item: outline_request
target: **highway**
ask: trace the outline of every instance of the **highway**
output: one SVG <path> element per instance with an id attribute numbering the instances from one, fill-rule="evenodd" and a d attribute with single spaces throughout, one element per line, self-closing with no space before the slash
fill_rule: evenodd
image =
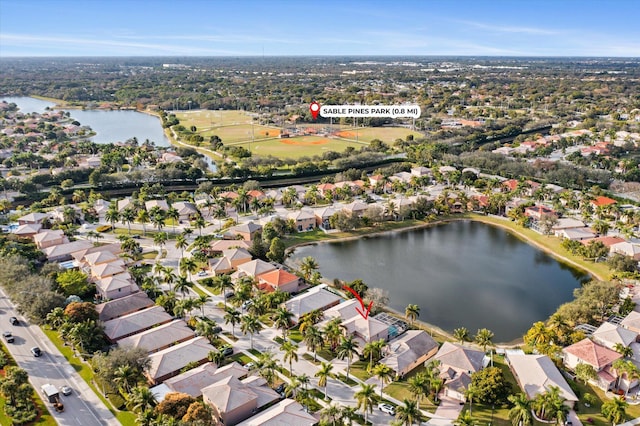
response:
<path id="1" fill-rule="evenodd" d="M 42 397 L 44 404 L 60 426 L 92 426 L 96 425 L 120 426 L 119 422 L 58 350 L 38 327 L 30 324 L 21 316 L 17 312 L 4 292 L 0 289 L 0 332 L 11 331 L 15 338 L 14 343 L 3 342 L 20 367 L 27 371 L 31 383 L 38 394 L 43 395 L 40 389 L 43 384 L 50 383 L 59 389 L 63 385 L 69 386 L 72 390 L 72 394 L 68 396 L 60 395 L 65 411 L 57 414 L 46 398 Z M 43 354 L 39 357 L 35 357 L 29 350 L 35 346 L 39 346 Z M 21 324 L 15 326 L 10 324 L 8 319 L 12 316 L 17 317 Z"/>

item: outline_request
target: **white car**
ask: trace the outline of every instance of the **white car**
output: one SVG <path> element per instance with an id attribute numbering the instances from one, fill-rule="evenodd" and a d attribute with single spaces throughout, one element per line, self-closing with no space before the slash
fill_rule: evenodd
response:
<path id="1" fill-rule="evenodd" d="M 391 416 L 395 416 L 395 407 L 387 403 L 381 403 L 379 404 L 378 405 L 378 409 L 381 411 L 391 415 Z"/>
<path id="2" fill-rule="evenodd" d="M 201 271 L 197 273 L 197 276 L 200 277 L 205 277 L 209 274 L 208 273 L 204 271 Z"/>

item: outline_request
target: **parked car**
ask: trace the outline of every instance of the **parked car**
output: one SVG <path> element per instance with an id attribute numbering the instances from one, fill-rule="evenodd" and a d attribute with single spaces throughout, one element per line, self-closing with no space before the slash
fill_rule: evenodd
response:
<path id="1" fill-rule="evenodd" d="M 392 416 L 395 416 L 395 407 L 387 403 L 381 403 L 377 405 L 379 410 L 388 414 Z"/>
<path id="2" fill-rule="evenodd" d="M 232 291 L 228 291 L 225 293 L 225 297 L 228 298 L 233 297 L 235 293 L 231 290 Z"/>
<path id="3" fill-rule="evenodd" d="M 282 383 L 279 385 L 274 389 L 276 392 L 281 394 L 284 393 L 286 386 L 284 383 Z"/>
<path id="4" fill-rule="evenodd" d="M 40 357 L 42 354 L 42 352 L 40 348 L 38 347 L 32 347 L 30 350 L 32 354 L 36 357 Z"/>
<path id="5" fill-rule="evenodd" d="M 10 331 L 6 331 L 4 332 L 3 333 L 3 337 L 6 341 L 8 343 L 13 343 L 14 341 L 14 337 Z"/>
<path id="6" fill-rule="evenodd" d="M 205 277 L 209 274 L 208 273 L 204 271 L 201 271 L 197 273 L 197 276 L 200 277 Z"/>
<path id="7" fill-rule="evenodd" d="M 251 370 L 255 367 L 255 363 L 253 362 L 248 362 L 250 363 L 245 364 L 245 368 L 249 369 L 250 370 Z"/>
<path id="8" fill-rule="evenodd" d="M 242 309 L 244 310 L 246 309 L 254 303 L 250 300 L 248 300 L 246 301 L 242 304 Z"/>
<path id="9" fill-rule="evenodd" d="M 63 395 L 68 396 L 72 394 L 72 390 L 69 386 L 63 385 L 65 386 L 60 387 L 60 391 Z"/>
<path id="10" fill-rule="evenodd" d="M 15 326 L 19 325 L 19 320 L 15 317 L 13 316 L 9 318 L 9 320 L 10 324 Z"/>
<path id="11" fill-rule="evenodd" d="M 234 352 L 233 348 L 229 346 L 227 346 L 222 349 L 223 356 L 229 356 L 233 354 Z"/>

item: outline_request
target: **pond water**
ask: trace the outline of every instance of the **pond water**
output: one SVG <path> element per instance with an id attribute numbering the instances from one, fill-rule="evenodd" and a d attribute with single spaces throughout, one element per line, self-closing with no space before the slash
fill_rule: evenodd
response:
<path id="1" fill-rule="evenodd" d="M 72 109 L 63 111 L 69 111 L 72 117 L 83 125 L 91 127 L 97 134 L 91 139 L 97 143 L 108 143 L 123 142 L 131 138 L 136 137 L 141 145 L 147 139 L 154 142 L 156 146 L 170 146 L 170 142 L 164 133 L 158 117 L 130 110 L 83 110 Z M 44 112 L 47 107 L 54 107 L 54 103 L 29 97 L 2 97 L 5 101 L 15 103 L 22 112 Z"/>
<path id="2" fill-rule="evenodd" d="M 348 282 L 360 278 L 369 286 L 387 290 L 390 297 L 389 307 L 403 313 L 407 304 L 416 304 L 421 308 L 419 319 L 450 332 L 455 328 L 465 326 L 473 336 L 479 328 L 488 328 L 495 333 L 494 342 L 509 342 L 521 337 L 535 321 L 545 320 L 561 304 L 573 299 L 573 290 L 590 277 L 584 273 L 559 262 L 540 250 L 520 240 L 502 228 L 471 221 L 457 221 L 450 223 L 421 229 L 369 237 L 356 240 L 307 246 L 296 249 L 291 258 L 294 264 L 305 256 L 312 256 L 318 261 L 322 275 L 330 280 L 337 278 Z"/>

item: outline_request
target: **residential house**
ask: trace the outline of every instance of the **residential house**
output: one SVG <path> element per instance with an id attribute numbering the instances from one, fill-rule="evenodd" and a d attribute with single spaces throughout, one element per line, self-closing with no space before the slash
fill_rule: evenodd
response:
<path id="1" fill-rule="evenodd" d="M 193 330 L 187 326 L 186 322 L 180 319 L 177 319 L 168 323 L 157 326 L 143 332 L 134 334 L 118 341 L 118 346 L 123 347 L 144 348 L 149 353 L 153 353 L 167 348 L 173 345 L 189 340 L 196 336 Z"/>
<path id="2" fill-rule="evenodd" d="M 243 240 L 248 241 L 252 241 L 256 236 L 256 234 L 262 230 L 262 226 L 251 221 L 243 224 L 240 224 L 230 228 L 228 232 L 233 235 L 242 237 Z"/>
<path id="3" fill-rule="evenodd" d="M 636 311 L 631 311 L 619 324 L 626 329 L 627 329 L 640 334 L 640 312 Z"/>
<path id="4" fill-rule="evenodd" d="M 387 341 L 389 337 L 389 326 L 376 318 L 370 317 L 365 318 L 355 311 L 355 315 L 350 318 L 343 321 L 342 325 L 345 329 L 345 333 L 353 336 L 360 343 L 359 352 L 363 349 L 365 344 L 375 341 L 382 340 Z"/>
<path id="5" fill-rule="evenodd" d="M 123 260 L 120 259 L 115 261 L 101 264 L 91 267 L 89 272 L 89 276 L 91 280 L 98 280 L 122 273 L 128 271 Z"/>
<path id="6" fill-rule="evenodd" d="M 252 256 L 246 249 L 242 248 L 232 248 L 234 249 L 222 250 L 223 258 L 228 259 L 231 267 L 235 269 L 240 265 L 252 261 Z"/>
<path id="7" fill-rule="evenodd" d="M 17 219 L 18 225 L 34 224 L 38 224 L 42 225 L 49 217 L 49 215 L 44 213 L 32 212 Z"/>
<path id="8" fill-rule="evenodd" d="M 131 313 L 153 306 L 154 306 L 154 302 L 143 292 L 139 292 L 130 295 L 96 305 L 95 309 L 98 314 L 98 319 L 104 322 Z"/>
<path id="9" fill-rule="evenodd" d="M 583 222 L 577 219 L 571 218 L 559 218 L 556 223 L 551 228 L 555 235 L 558 236 L 557 232 L 562 230 L 569 229 L 574 229 L 585 228 L 586 226 Z"/>
<path id="10" fill-rule="evenodd" d="M 25 238 L 32 238 L 39 233 L 42 228 L 42 224 L 31 224 L 23 224 L 18 226 L 12 233 L 18 237 Z"/>
<path id="11" fill-rule="evenodd" d="M 180 370 L 189 364 L 206 362 L 209 353 L 218 350 L 209 343 L 208 339 L 204 337 L 197 337 L 178 344 L 149 355 L 150 363 L 150 368 L 145 374 L 150 384 L 155 385 L 161 383 L 165 380 L 179 374 Z"/>
<path id="12" fill-rule="evenodd" d="M 343 211 L 353 216 L 362 217 L 367 210 L 368 206 L 367 204 L 359 201 L 352 201 L 354 202 L 348 204 L 343 207 Z"/>
<path id="13" fill-rule="evenodd" d="M 208 259 L 208 268 L 210 272 L 215 276 L 226 274 L 230 273 L 230 272 L 234 271 L 234 267 L 232 267 L 231 262 L 228 257 L 219 257 L 215 258 Z"/>
<path id="14" fill-rule="evenodd" d="M 564 365 L 571 369 L 575 369 L 578 364 L 582 363 L 590 365 L 597 371 L 597 378 L 592 382 L 604 390 L 608 390 L 612 388 L 616 380 L 615 373 L 611 371 L 611 367 L 614 361 L 623 357 L 622 355 L 615 351 L 604 346 L 598 344 L 587 338 L 562 349 Z"/>
<path id="15" fill-rule="evenodd" d="M 425 167 L 419 166 L 411 168 L 411 174 L 418 177 L 426 176 L 430 176 L 431 174 L 431 169 Z"/>
<path id="16" fill-rule="evenodd" d="M 611 236 L 601 236 L 595 238 L 583 240 L 581 242 L 582 244 L 587 245 L 593 242 L 601 242 L 606 247 L 610 249 L 610 247 L 614 244 L 615 244 L 626 241 L 623 238 Z"/>
<path id="17" fill-rule="evenodd" d="M 210 244 L 208 250 L 211 254 L 223 254 L 224 250 L 228 250 L 234 248 L 242 248 L 248 250 L 251 246 L 247 241 L 241 240 L 213 240 Z"/>
<path id="18" fill-rule="evenodd" d="M 603 322 L 593 333 L 591 337 L 594 341 L 610 349 L 616 350 L 615 349 L 616 344 L 620 344 L 624 347 L 629 347 L 633 343 L 637 341 L 639 334 L 636 332 L 608 322 Z"/>
<path id="19" fill-rule="evenodd" d="M 564 239 L 568 239 L 574 241 L 578 241 L 591 240 L 596 237 L 596 234 L 589 229 L 590 228 L 579 228 L 565 229 L 559 230 L 554 232 L 557 237 Z"/>
<path id="20" fill-rule="evenodd" d="M 422 364 L 437 353 L 439 347 L 437 342 L 423 330 L 409 330 L 398 338 L 392 341 L 388 344 L 389 349 L 386 356 L 379 362 L 388 366 L 395 371 L 398 377 L 402 377 L 418 366 Z"/>
<path id="21" fill-rule="evenodd" d="M 319 419 L 307 412 L 303 406 L 297 402 L 291 399 L 285 399 L 264 411 L 238 424 L 238 426 L 315 426 L 319 423 Z"/>
<path id="22" fill-rule="evenodd" d="M 339 304 L 342 299 L 342 297 L 328 290 L 326 284 L 321 284 L 321 285 L 313 287 L 308 291 L 294 297 L 284 303 L 287 310 L 293 314 L 292 321 L 296 325 L 303 316 L 313 311 L 318 310 L 323 311 Z"/>
<path id="23" fill-rule="evenodd" d="M 247 376 L 250 371 L 246 368 L 235 361 L 222 367 L 218 367 L 215 363 L 206 363 L 164 381 L 164 385 L 168 387 L 170 391 L 184 393 L 188 394 L 195 398 L 202 396 L 202 389 L 203 389 L 227 377 L 233 377 L 238 380 Z"/>
<path id="24" fill-rule="evenodd" d="M 105 322 L 104 325 L 104 331 L 109 341 L 114 342 L 137 333 L 147 330 L 154 326 L 172 321 L 173 317 L 166 312 L 161 306 L 154 306 L 149 308 L 131 313 Z"/>
<path id="25" fill-rule="evenodd" d="M 280 399 L 279 394 L 266 385 L 266 380 L 260 377 L 255 376 L 251 376 L 242 381 L 230 376 L 202 389 L 203 401 L 213 409 L 215 417 L 223 424 L 227 426 L 233 426 L 250 417 L 261 408 L 274 402 Z"/>
<path id="26" fill-rule="evenodd" d="M 288 219 L 292 219 L 295 223 L 295 227 L 298 232 L 309 231 L 314 229 L 316 225 L 316 219 L 315 215 L 311 212 L 303 210 L 296 211 L 290 212 L 287 216 Z"/>
<path id="27" fill-rule="evenodd" d="M 195 204 L 190 202 L 186 202 L 180 201 L 182 202 L 176 202 L 171 206 L 178 211 L 179 217 L 179 222 L 187 222 L 198 215 L 199 212 Z"/>
<path id="28" fill-rule="evenodd" d="M 139 291 L 139 289 L 132 278 L 129 272 L 124 272 L 114 275 L 105 277 L 96 281 L 96 292 L 102 300 L 109 300 L 116 299 L 128 296 Z"/>
<path id="29" fill-rule="evenodd" d="M 557 216 L 557 213 L 552 209 L 542 205 L 537 205 L 533 206 L 524 208 L 524 215 L 538 221 L 542 219 L 545 216 Z"/>
<path id="30" fill-rule="evenodd" d="M 81 262 L 85 265 L 91 267 L 121 260 L 121 258 L 109 251 L 94 251 L 96 252 L 89 253 L 85 255 Z"/>
<path id="31" fill-rule="evenodd" d="M 284 292 L 291 293 L 298 292 L 300 281 L 299 277 L 282 269 L 276 269 L 271 271 L 256 275 L 258 282 L 258 288 L 269 292 L 278 290 Z"/>
<path id="32" fill-rule="evenodd" d="M 445 342 L 432 359 L 440 361 L 440 377 L 444 379 L 444 394 L 460 401 L 465 401 L 464 390 L 466 390 L 471 382 L 471 375 L 480 370 L 485 366 L 485 354 L 481 351 L 449 342 Z"/>
<path id="33" fill-rule="evenodd" d="M 47 258 L 50 262 L 58 262 L 70 260 L 72 257 L 72 253 L 93 247 L 93 245 L 91 242 L 84 240 L 77 240 L 71 242 L 48 247 L 43 250 Z"/>
<path id="34" fill-rule="evenodd" d="M 591 201 L 592 206 L 596 207 L 605 207 L 611 205 L 616 204 L 616 200 L 610 198 L 605 196 L 599 196 L 597 197 Z"/>
<path id="35" fill-rule="evenodd" d="M 631 257 L 636 261 L 640 261 L 640 244 L 636 244 L 626 241 L 613 244 L 609 247 L 610 254 L 620 254 Z"/>
<path id="36" fill-rule="evenodd" d="M 314 214 L 316 223 L 316 227 L 319 227 L 323 229 L 327 230 L 331 229 L 330 219 L 337 211 L 332 207 L 326 207 L 318 209 L 314 209 Z"/>
<path id="37" fill-rule="evenodd" d="M 237 271 L 231 276 L 234 278 L 238 278 L 244 276 L 256 277 L 261 274 L 272 271 L 276 269 L 276 267 L 270 263 L 263 261 L 259 259 L 256 259 L 249 262 L 237 266 Z"/>
<path id="38" fill-rule="evenodd" d="M 43 230 L 32 236 L 35 244 L 38 249 L 42 249 L 56 245 L 65 244 L 69 242 L 69 241 L 62 230 Z"/>
<path id="39" fill-rule="evenodd" d="M 121 212 L 127 209 L 135 210 L 135 205 L 133 201 L 130 197 L 126 197 L 126 198 L 117 201 L 117 206 L 118 212 Z"/>
<path id="40" fill-rule="evenodd" d="M 576 404 L 578 398 L 573 391 L 561 373 L 550 358 L 544 355 L 507 354 L 506 358 L 510 368 L 518 384 L 525 394 L 532 400 L 539 394 L 546 393 L 552 385 L 560 389 L 560 396 L 565 399 L 565 404 L 571 408 Z"/>
<path id="41" fill-rule="evenodd" d="M 318 188 L 319 193 L 322 197 L 326 197 L 329 194 L 334 194 L 336 189 L 335 185 L 331 183 L 323 183 L 317 185 L 317 190 Z"/>
<path id="42" fill-rule="evenodd" d="M 158 200 L 149 200 L 145 202 L 145 208 L 147 211 L 151 211 L 154 207 L 158 207 L 161 210 L 166 212 L 169 208 L 167 201 L 164 199 L 160 199 Z"/>

